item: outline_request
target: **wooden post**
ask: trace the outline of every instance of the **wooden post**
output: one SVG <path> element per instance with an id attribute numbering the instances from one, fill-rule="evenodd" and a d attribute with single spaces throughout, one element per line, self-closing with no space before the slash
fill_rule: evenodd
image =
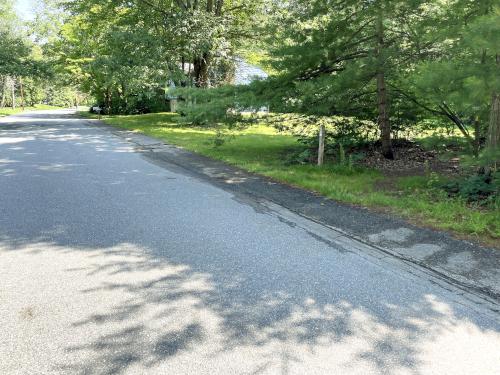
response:
<path id="1" fill-rule="evenodd" d="M 325 137 L 325 127 L 322 123 L 320 126 L 319 133 L 319 138 L 318 155 L 318 159 L 317 163 L 319 167 L 320 166 L 323 165 L 324 161 L 324 157 Z"/>
<path id="2" fill-rule="evenodd" d="M 177 99 L 170 99 L 170 112 L 175 113 L 177 110 Z"/>

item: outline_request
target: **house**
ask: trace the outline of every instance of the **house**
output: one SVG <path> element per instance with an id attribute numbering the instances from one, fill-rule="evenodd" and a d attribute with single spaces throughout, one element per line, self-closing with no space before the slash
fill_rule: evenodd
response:
<path id="1" fill-rule="evenodd" d="M 234 84 L 239 85 L 245 85 L 250 83 L 251 81 L 264 79 L 268 77 L 268 74 L 263 70 L 257 66 L 249 63 L 243 59 L 238 57 L 235 60 L 235 73 Z"/>

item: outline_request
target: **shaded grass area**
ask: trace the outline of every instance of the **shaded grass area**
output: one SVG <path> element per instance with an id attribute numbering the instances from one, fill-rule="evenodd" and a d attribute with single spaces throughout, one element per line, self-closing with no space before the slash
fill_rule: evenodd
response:
<path id="1" fill-rule="evenodd" d="M 180 122 L 180 116 L 169 113 L 160 113 L 135 116 L 112 116 L 102 118 L 106 123 L 118 127 L 143 133 L 199 153 L 275 179 L 289 184 L 317 192 L 332 199 L 360 206 L 372 208 L 398 214 L 414 223 L 440 229 L 450 230 L 463 237 L 472 238 L 489 245 L 498 245 L 500 234 L 500 210 L 496 207 L 485 208 L 471 206 L 461 199 L 447 197 L 443 191 L 433 188 L 428 178 L 424 176 L 393 177 L 389 180 L 377 171 L 362 169 L 350 170 L 331 164 L 320 167 L 312 165 L 290 165 L 285 161 L 291 152 L 301 150 L 301 146 L 293 136 L 277 133 L 275 129 L 262 125 L 258 125 L 244 129 L 228 131 L 225 135 L 228 140 L 218 147 L 213 147 L 217 131 L 212 128 L 203 128 L 189 127 Z"/>
<path id="2" fill-rule="evenodd" d="M 6 116 L 23 112 L 23 110 L 21 107 L 17 107 L 13 109 L 12 108 L 4 107 L 0 107 L 0 117 Z M 58 109 L 59 107 L 52 106 L 43 104 L 38 104 L 32 107 L 25 107 L 24 110 L 25 111 L 41 110 Z"/>

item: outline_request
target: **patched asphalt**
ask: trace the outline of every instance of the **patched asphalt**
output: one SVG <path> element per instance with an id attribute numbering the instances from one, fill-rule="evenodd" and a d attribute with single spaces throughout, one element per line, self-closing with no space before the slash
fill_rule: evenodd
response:
<path id="1" fill-rule="evenodd" d="M 384 223 L 383 215 L 357 222 L 352 206 L 327 206 L 340 225 L 328 229 L 313 212 L 318 196 L 280 185 L 172 147 L 121 135 L 72 117 L 69 111 L 37 112 L 0 120 L 0 328 L 0 374 L 457 374 L 498 374 L 500 369 L 500 319 L 491 302 L 478 291 L 450 282 L 421 266 L 369 245 L 394 242 L 402 248 L 409 248 L 419 228 Z M 273 194 L 288 189 L 287 201 L 295 197 L 297 208 L 281 204 Z M 356 233 L 361 242 L 348 233 L 355 225 L 368 228 Z M 268 190 L 250 189 L 250 184 L 264 184 Z M 461 262 L 459 247 L 452 262 Z M 431 232 L 423 244 L 437 233 Z M 324 199 L 324 206 L 335 203 Z"/>

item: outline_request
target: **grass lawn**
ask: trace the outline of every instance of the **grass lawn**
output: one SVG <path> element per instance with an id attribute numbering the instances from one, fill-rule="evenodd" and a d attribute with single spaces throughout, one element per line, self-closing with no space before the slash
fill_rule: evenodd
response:
<path id="1" fill-rule="evenodd" d="M 476 239 L 486 244 L 498 246 L 500 235 L 500 208 L 483 209 L 475 208 L 456 198 L 449 198 L 440 191 L 428 188 L 428 178 L 420 176 L 400 177 L 388 184 L 382 183 L 385 177 L 376 171 L 364 170 L 350 172 L 335 165 L 326 165 L 322 167 L 311 165 L 289 165 L 285 162 L 287 153 L 301 148 L 294 137 L 278 133 L 272 128 L 260 125 L 232 132 L 230 140 L 215 148 L 213 141 L 216 133 L 214 129 L 188 127 L 178 122 L 180 116 L 170 113 L 162 113 L 136 116 L 118 116 L 102 117 L 105 122 L 114 126 L 143 133 L 199 153 L 290 184 L 314 191 L 333 199 L 352 204 L 395 213 L 414 223 L 440 229 L 449 230 L 462 237 Z M 394 187 L 381 188 L 386 185 Z"/>
<path id="2" fill-rule="evenodd" d="M 0 110 L 0 117 L 6 116 L 23 112 L 23 110 L 21 107 L 17 107 L 14 109 L 6 107 L 1 107 Z M 59 107 L 52 106 L 43 104 L 38 104 L 32 107 L 25 107 L 25 111 L 41 110 L 58 109 Z"/>

